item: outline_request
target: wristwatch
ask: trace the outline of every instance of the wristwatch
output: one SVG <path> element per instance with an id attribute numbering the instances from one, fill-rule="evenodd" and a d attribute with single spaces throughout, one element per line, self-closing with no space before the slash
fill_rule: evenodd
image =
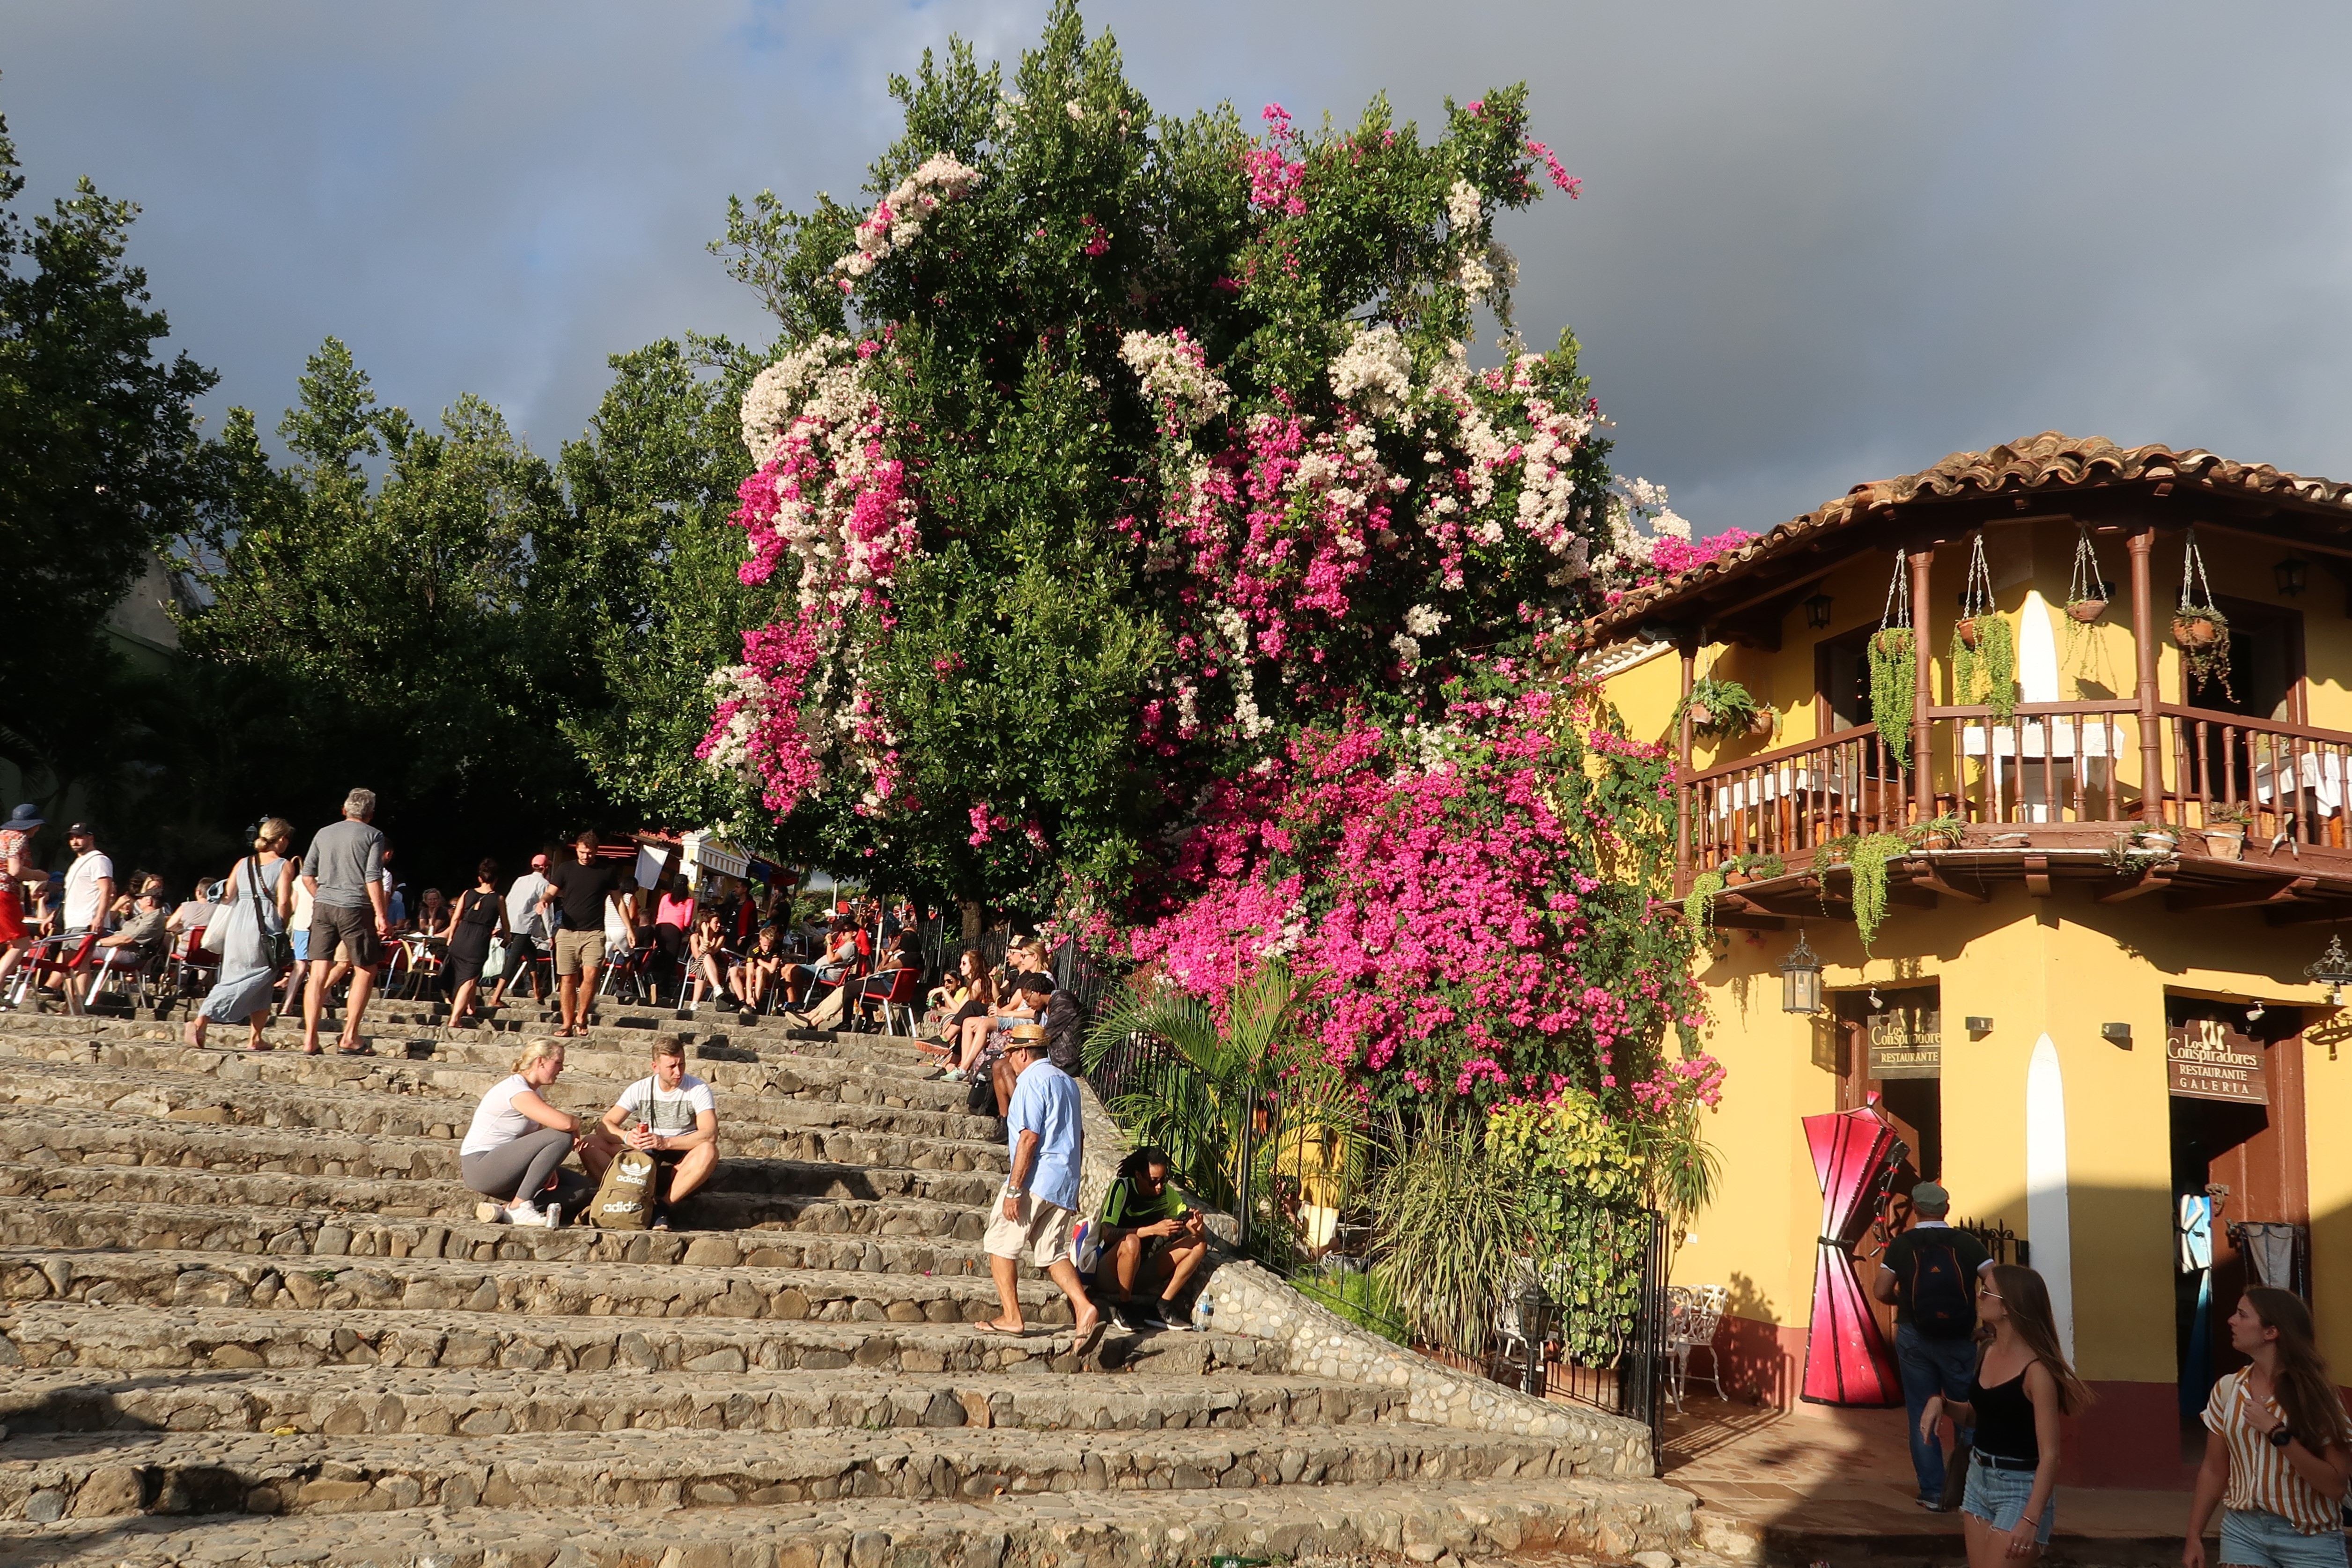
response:
<path id="1" fill-rule="evenodd" d="M 2267 1438 L 2273 1448 L 2283 1450 L 2294 1441 L 2294 1436 L 2285 1425 L 2283 1424 L 2267 1434 Z"/>

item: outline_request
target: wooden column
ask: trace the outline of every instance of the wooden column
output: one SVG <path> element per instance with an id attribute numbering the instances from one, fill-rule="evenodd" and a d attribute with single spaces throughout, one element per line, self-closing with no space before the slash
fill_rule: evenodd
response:
<path id="1" fill-rule="evenodd" d="M 2163 822 L 2163 750 L 2159 716 L 2158 666 L 2151 566 L 2154 530 L 2151 527 L 2132 535 L 2128 541 L 2132 594 L 2132 633 L 2135 646 L 2136 690 L 2142 774 L 2142 821 L 2152 825 Z"/>
<path id="2" fill-rule="evenodd" d="M 1916 649 L 1915 700 L 1911 743 L 1916 821 L 1924 821 L 1935 817 L 1934 758 L 1929 711 L 1933 702 L 1931 662 L 1929 583 L 1934 550 L 1924 549 L 1912 553 L 1908 559 Z"/>
<path id="3" fill-rule="evenodd" d="M 1690 821 L 1693 725 L 1689 708 L 1696 678 L 1696 640 L 1686 638 L 1679 643 L 1681 702 L 1677 727 L 1675 807 L 1675 892 L 1678 896 L 1688 890 L 1691 879 L 1691 825 Z"/>

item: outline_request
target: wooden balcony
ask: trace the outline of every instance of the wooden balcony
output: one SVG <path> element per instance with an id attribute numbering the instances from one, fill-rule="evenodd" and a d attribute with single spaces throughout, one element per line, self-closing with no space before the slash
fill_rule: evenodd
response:
<path id="1" fill-rule="evenodd" d="M 1983 707 L 1929 706 L 1914 728 L 1914 766 L 1900 767 L 1874 726 L 1864 726 L 1689 774 L 1677 788 L 1678 835 L 1685 847 L 1680 881 L 1751 852 L 1780 855 L 1791 872 L 1808 867 L 1821 844 L 1843 836 L 1902 831 L 1937 815 L 1959 819 L 1971 847 L 2028 842 L 2040 848 L 2111 849 L 2118 838 L 2162 826 L 2180 833 L 2184 856 L 2210 855 L 2199 829 L 2244 820 L 2249 854 L 2352 876 L 2352 735 L 2177 706 L 2155 704 L 2152 719 L 2132 700 L 2024 705 L 2000 721 Z"/>

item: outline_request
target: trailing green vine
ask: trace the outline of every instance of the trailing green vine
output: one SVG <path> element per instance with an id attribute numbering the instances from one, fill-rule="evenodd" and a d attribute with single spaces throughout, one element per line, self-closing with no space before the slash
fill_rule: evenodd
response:
<path id="1" fill-rule="evenodd" d="M 1899 767 L 1907 770 L 1911 765 L 1912 726 L 1916 709 L 1916 645 L 1912 627 L 1906 625 L 1885 627 L 1872 636 L 1868 652 L 1873 719 L 1887 749 Z"/>
<path id="2" fill-rule="evenodd" d="M 2228 699 L 2232 700 L 2230 621 L 2215 604 L 2193 528 L 2187 535 L 2180 597 L 2170 628 L 2187 671 L 2199 689 L 2217 679 Z M 2184 689 L 2184 701 L 2190 695 Z"/>
<path id="3" fill-rule="evenodd" d="M 1867 956 L 1885 914 L 1888 885 L 1887 862 L 1908 854 L 1913 845 L 1906 834 L 1881 832 L 1863 836 L 1854 842 L 1847 861 L 1851 878 L 1851 900 L 1863 948 Z"/>
<path id="4" fill-rule="evenodd" d="M 1999 722 L 2012 717 L 2018 701 L 2016 642 L 2013 629 L 1994 607 L 1981 532 L 1974 539 L 1960 618 L 1955 623 L 1949 652 L 1952 673 L 1952 700 L 1956 706 L 1972 706 L 1978 702 L 1977 688 L 1980 681 L 1985 689 L 1981 700 Z"/>
<path id="5" fill-rule="evenodd" d="M 1694 877 L 1685 898 L 1685 917 L 1691 925 L 1694 954 L 1705 953 L 1713 934 L 1711 916 L 1712 902 L 1726 887 L 1726 877 L 1722 869 L 1718 867 L 1700 872 Z"/>

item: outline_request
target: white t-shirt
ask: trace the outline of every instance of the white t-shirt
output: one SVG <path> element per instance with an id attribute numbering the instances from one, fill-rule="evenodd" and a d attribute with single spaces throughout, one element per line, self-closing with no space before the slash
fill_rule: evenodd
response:
<path id="1" fill-rule="evenodd" d="M 542 1124 L 513 1108 L 511 1103 L 521 1092 L 538 1092 L 520 1073 L 509 1076 L 488 1092 L 478 1104 L 461 1146 L 461 1155 L 487 1153 L 540 1129 Z"/>
<path id="2" fill-rule="evenodd" d="M 625 1126 L 646 1121 L 656 1135 L 676 1135 L 694 1130 L 700 1112 L 715 1112 L 715 1099 L 707 1082 L 691 1074 L 681 1074 L 677 1092 L 663 1091 L 653 1076 L 638 1081 L 624 1092 L 616 1103 L 625 1112 Z"/>
<path id="3" fill-rule="evenodd" d="M 102 915 L 98 883 L 114 876 L 110 858 L 95 849 L 79 856 L 66 874 L 62 928 L 72 930 L 87 929 L 98 925 Z"/>

